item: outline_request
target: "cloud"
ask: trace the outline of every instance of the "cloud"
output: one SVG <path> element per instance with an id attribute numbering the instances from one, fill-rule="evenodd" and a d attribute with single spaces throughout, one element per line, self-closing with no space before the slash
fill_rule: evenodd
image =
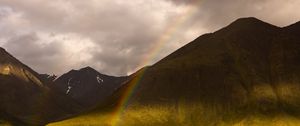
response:
<path id="1" fill-rule="evenodd" d="M 83 1 L 67 0 L 0 0 L 0 44 L 18 58 L 40 73 L 49 73 L 62 74 L 72 69 L 77 69 L 90 65 L 102 73 L 114 75 L 125 75 L 133 72 L 143 65 L 151 64 L 159 60 L 173 51 L 206 32 L 212 32 L 228 24 L 239 17 L 254 16 L 279 26 L 284 26 L 300 20 L 299 8 L 300 2 L 296 0 L 228 0 L 224 1 L 216 0 L 132 0 L 128 1 L 120 0 L 87 0 Z M 145 60 L 145 57 L 153 54 L 153 49 L 160 49 L 155 56 Z"/>
<path id="2" fill-rule="evenodd" d="M 57 43 L 50 43 L 48 44 L 40 43 L 38 36 L 34 33 L 31 34 L 28 34 L 16 37 L 13 38 L 7 41 L 4 45 L 8 51 L 14 53 L 12 54 L 18 56 L 18 58 L 26 64 L 30 64 L 33 68 L 38 69 L 42 72 L 43 71 L 44 72 L 48 70 L 46 69 L 53 69 L 50 67 L 55 67 L 50 64 L 55 63 L 55 60 L 60 60 L 57 57 L 58 53 L 62 51 Z"/>
<path id="3" fill-rule="evenodd" d="M 204 1 L 202 0 L 167 0 L 170 1 L 176 4 L 195 4 L 193 3 Z"/>
<path id="4" fill-rule="evenodd" d="M 174 6 L 172 3 L 164 1 L 154 3 L 147 0 L 135 0 L 127 2 L 119 0 L 104 0 L 100 2 L 92 0 L 82 1 L 55 0 L 51 1 L 33 0 L 19 1 L 15 0 L 1 0 L 2 10 L 10 10 L 1 20 L 0 26 L 4 27 L 0 33 L 6 33 L 1 38 L 8 40 L 3 46 L 12 52 L 16 57 L 21 59 L 39 72 L 46 72 L 50 73 L 61 74 L 71 68 L 78 69 L 85 66 L 91 66 L 103 73 L 117 75 L 124 75 L 137 69 L 137 68 L 149 51 L 155 44 L 160 35 L 164 32 L 165 27 L 167 27 L 169 22 L 181 14 L 180 7 Z M 78 55 L 85 55 L 80 58 L 70 60 L 70 54 L 72 58 Z M 87 47 L 82 41 L 89 43 Z M 27 46 L 20 51 L 21 46 Z M 79 48 L 83 48 L 79 51 L 73 51 Z M 64 63 L 65 67 L 59 65 Z M 32 54 L 35 58 L 30 58 Z M 166 54 L 170 52 L 162 52 Z M 85 56 L 89 58 L 81 58 Z"/>
<path id="5" fill-rule="evenodd" d="M 260 19 L 279 26 L 286 26 L 290 24 L 300 20 L 300 16 L 299 13 L 300 9 L 298 6 L 300 5 L 300 1 L 294 0 L 228 0 L 224 1 L 216 0 L 190 0 L 183 2 L 177 2 L 180 0 L 170 0 L 177 4 L 179 3 L 197 7 L 197 11 L 194 15 L 190 20 L 190 24 L 194 24 L 196 26 L 201 27 L 205 27 L 205 28 L 213 31 L 218 29 L 230 23 L 238 18 L 245 17 L 256 17 Z"/>
<path id="6" fill-rule="evenodd" d="M 54 72 L 62 73 L 72 69 L 73 68 L 77 68 L 84 64 L 88 64 L 87 62 L 92 57 L 89 49 L 93 48 L 94 45 L 88 40 L 82 39 L 77 36 L 79 35 L 74 35 L 70 34 L 55 36 L 50 37 L 46 35 L 39 33 L 27 33 L 29 34 L 20 35 L 12 38 L 8 40 L 3 45 L 6 49 L 23 62 L 23 63 L 28 64 L 34 69 L 38 70 L 42 73 L 50 73 L 52 69 L 56 71 Z M 80 46 L 74 46 L 78 44 Z M 64 41 L 64 43 L 60 42 Z"/>

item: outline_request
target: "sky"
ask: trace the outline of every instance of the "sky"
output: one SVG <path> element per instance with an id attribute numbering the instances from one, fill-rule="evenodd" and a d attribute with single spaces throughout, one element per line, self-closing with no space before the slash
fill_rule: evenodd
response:
<path id="1" fill-rule="evenodd" d="M 115 76 L 128 75 L 134 72 L 145 65 L 150 65 L 154 63 L 203 34 L 215 31 L 242 17 L 255 17 L 262 20 L 281 27 L 287 26 L 300 20 L 300 0 L 0 0 L 0 46 L 4 48 L 10 53 L 36 71 L 40 73 L 44 73 L 60 75 L 67 72 L 72 69 L 79 69 L 83 67 L 90 66 L 101 73 Z"/>

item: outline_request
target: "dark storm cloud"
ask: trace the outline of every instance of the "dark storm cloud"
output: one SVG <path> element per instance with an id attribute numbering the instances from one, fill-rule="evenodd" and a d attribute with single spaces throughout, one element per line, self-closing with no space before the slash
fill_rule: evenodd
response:
<path id="1" fill-rule="evenodd" d="M 151 54 L 151 50 L 157 43 L 162 35 L 170 37 L 156 57 L 149 59 L 149 63 L 153 63 L 163 57 L 200 35 L 206 32 L 211 32 L 228 24 L 239 17 L 243 17 L 254 16 L 274 24 L 282 26 L 287 25 L 300 19 L 299 1 L 295 0 L 187 0 L 133 0 L 129 1 L 119 0 L 103 0 L 99 1 L 91 0 L 82 1 L 70 0 L 0 0 L 0 46 L 3 46 L 15 56 L 39 72 L 61 74 L 71 69 L 77 69 L 87 66 L 92 66 L 102 73 L 117 75 L 124 75 L 130 72 L 134 72 L 145 59 L 146 56 Z M 183 23 L 173 26 L 174 22 L 182 17 L 188 17 Z M 175 27 L 172 33 L 166 32 L 171 27 Z M 189 12 L 193 7 L 195 11 Z"/>

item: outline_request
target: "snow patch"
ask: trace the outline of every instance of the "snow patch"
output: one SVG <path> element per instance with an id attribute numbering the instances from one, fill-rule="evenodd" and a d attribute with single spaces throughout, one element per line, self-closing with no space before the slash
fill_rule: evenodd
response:
<path id="1" fill-rule="evenodd" d="M 104 82 L 104 80 L 99 77 L 99 74 L 96 78 L 97 82 L 100 84 Z"/>
<path id="2" fill-rule="evenodd" d="M 66 94 L 69 94 L 72 87 L 70 86 L 68 86 L 68 91 L 67 89 Z"/>
<path id="3" fill-rule="evenodd" d="M 72 84 L 69 82 L 73 79 L 71 78 L 69 79 L 67 85 L 68 83 L 68 90 L 67 88 L 66 94 L 69 94 L 72 87 L 70 84 Z"/>

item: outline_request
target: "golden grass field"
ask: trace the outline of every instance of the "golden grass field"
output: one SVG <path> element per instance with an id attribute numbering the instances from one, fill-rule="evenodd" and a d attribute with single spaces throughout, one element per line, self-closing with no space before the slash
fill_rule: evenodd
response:
<path id="1" fill-rule="evenodd" d="M 237 112 L 221 112 L 216 109 L 212 109 L 217 111 L 212 111 L 208 112 L 208 110 L 213 110 L 209 108 L 207 109 L 200 105 L 196 105 L 162 106 L 139 106 L 131 107 L 125 111 L 123 115 L 119 119 L 115 119 L 112 113 L 108 111 L 104 112 L 95 112 L 87 114 L 63 121 L 50 124 L 46 126 L 300 126 L 300 120 L 292 116 L 282 113 L 272 114 L 272 115 L 253 112 L 252 114 L 247 114 L 247 115 Z M 119 120 L 116 124 L 115 120 Z"/>

